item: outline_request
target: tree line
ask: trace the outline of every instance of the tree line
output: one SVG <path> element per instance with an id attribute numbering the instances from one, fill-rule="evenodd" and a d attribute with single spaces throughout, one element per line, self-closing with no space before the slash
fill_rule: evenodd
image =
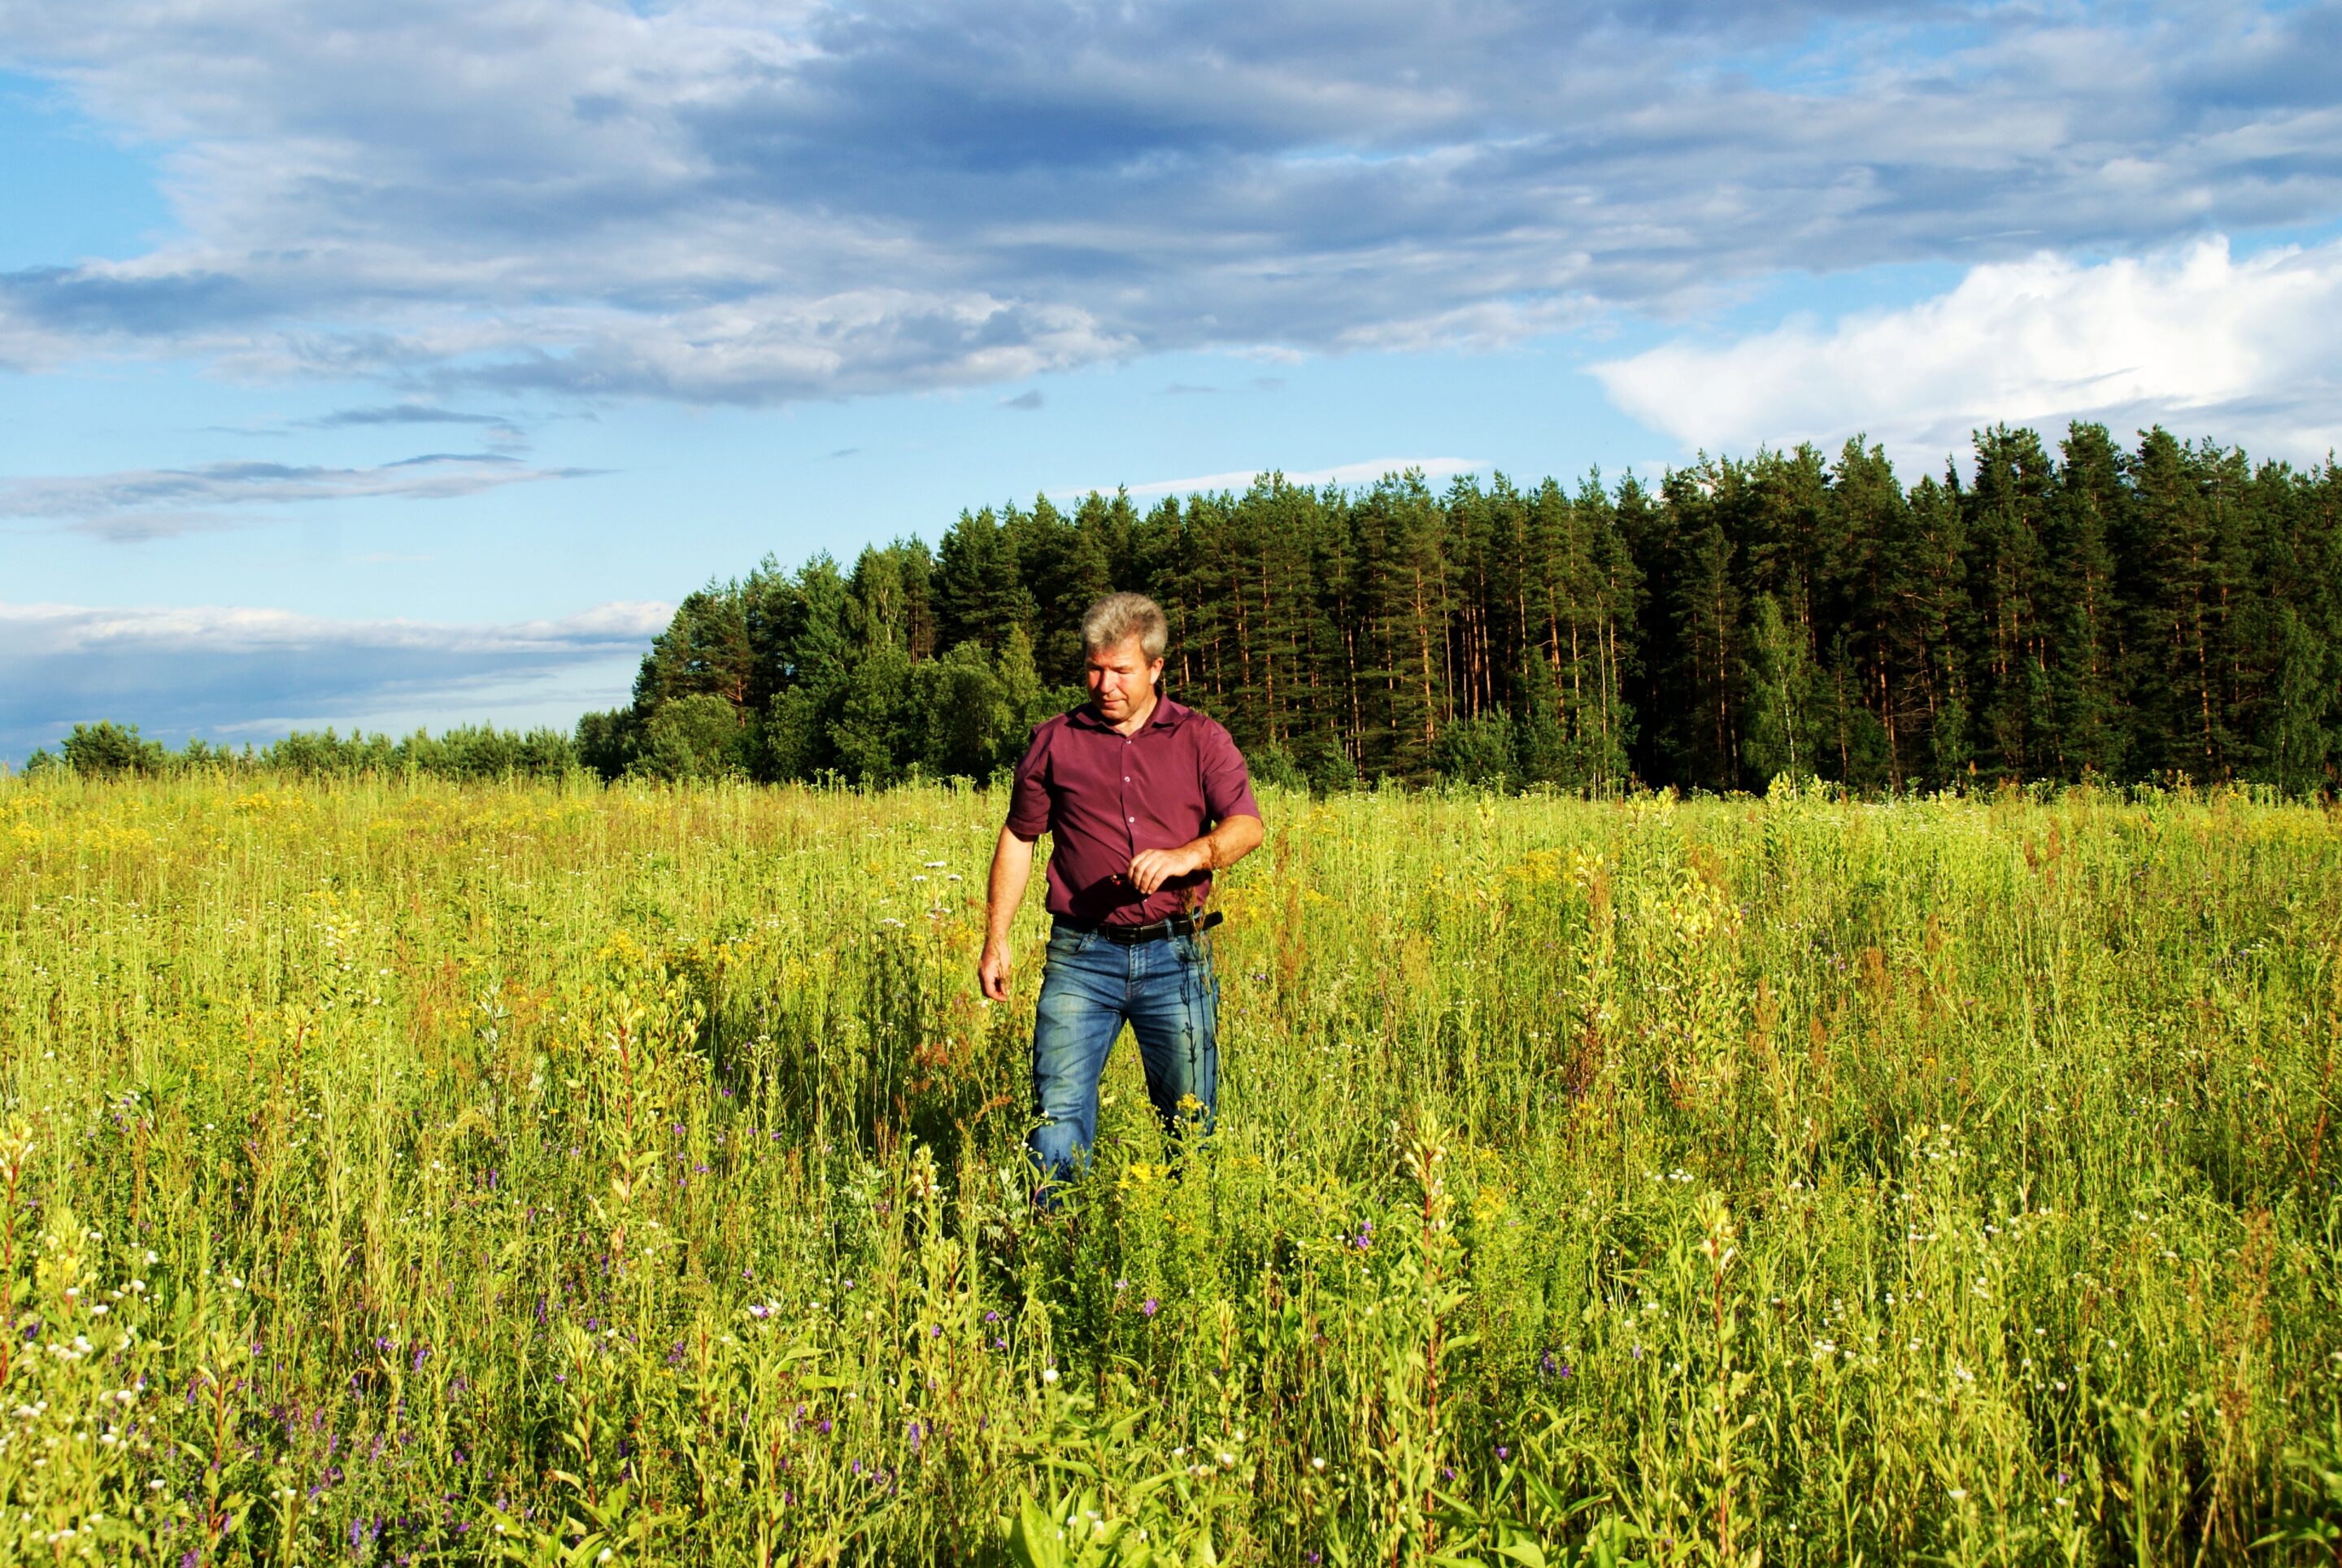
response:
<path id="1" fill-rule="evenodd" d="M 139 725 L 103 721 L 75 724 L 55 753 L 42 747 L 29 756 L 26 771 L 34 776 L 61 770 L 89 777 L 155 776 L 184 772 L 285 773 L 320 779 L 415 773 L 465 781 L 588 776 L 574 735 L 546 726 L 521 732 L 486 725 L 454 727 L 435 736 L 421 729 L 397 741 L 380 734 L 295 731 L 265 746 L 235 748 L 193 738 L 179 750 L 141 734 Z"/>
<path id="2" fill-rule="evenodd" d="M 235 762 L 311 773 L 410 769 L 464 777 L 563 773 L 886 784 L 913 777 L 989 779 L 1015 762 L 1036 723 L 1082 699 L 1081 613 L 1115 588 L 1150 593 L 1172 620 L 1166 689 L 1226 722 L 1261 779 L 1326 790 L 1385 779 L 1607 791 L 1633 786 L 1756 790 L 1785 772 L 1874 792 L 2046 781 L 2263 783 L 2294 794 L 2334 792 L 2342 763 L 2342 477 L 2332 459 L 2307 471 L 2154 427 L 2126 449 L 2099 424 L 2074 423 L 2053 451 L 2035 431 L 2001 426 L 1976 433 L 1972 461 L 1904 485 L 1879 447 L 1849 440 L 1832 461 L 1812 447 L 1699 461 L 1645 483 L 1458 478 L 1439 493 L 1412 472 L 1357 489 L 1305 487 L 1266 474 L 1249 488 L 1135 506 L 1126 495 L 964 511 L 932 548 L 916 538 L 786 569 L 775 560 L 689 593 L 642 659 L 628 706 L 582 717 L 573 735 L 458 729 L 438 739 L 296 735 Z M 78 728 L 62 760 L 85 772 L 227 762 L 229 752 L 174 754 L 109 725 Z"/>
<path id="3" fill-rule="evenodd" d="M 774 562 L 689 594 L 643 659 L 630 706 L 580 721 L 579 756 L 597 771 L 888 781 L 914 774 L 985 777 L 1015 761 L 1034 723 L 1080 699 L 1082 609 L 1113 588 L 1150 593 L 1172 619 L 1167 689 L 1225 721 L 1263 778 L 1318 787 L 1450 779 L 1601 791 L 1631 785 L 1757 789 L 1783 772 L 1879 791 L 2041 780 L 2262 782 L 2296 793 L 2333 790 L 2342 756 L 2342 478 L 2331 460 L 2307 472 L 2155 427 L 2127 450 L 2100 425 L 2075 423 L 2053 451 L 2032 429 L 1980 430 L 1970 464 L 1901 483 L 1880 447 L 1849 440 L 1833 461 L 1810 446 L 1671 469 L 1659 484 L 1458 479 L 1436 494 L 1415 473 L 1357 489 L 1301 487 L 1267 474 L 1246 491 L 1165 499 L 1142 511 L 1124 495 L 965 511 L 932 549 L 916 538 L 866 548 L 848 568 L 823 554 L 792 572 Z"/>

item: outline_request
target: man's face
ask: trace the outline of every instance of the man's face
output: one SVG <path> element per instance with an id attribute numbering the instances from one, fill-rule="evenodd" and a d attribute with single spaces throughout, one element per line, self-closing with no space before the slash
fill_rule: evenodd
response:
<path id="1" fill-rule="evenodd" d="M 1086 679 L 1088 689 L 1103 718 L 1117 723 L 1146 706 L 1164 665 L 1160 658 L 1148 660 L 1135 636 L 1110 648 L 1091 650 L 1087 658 Z"/>

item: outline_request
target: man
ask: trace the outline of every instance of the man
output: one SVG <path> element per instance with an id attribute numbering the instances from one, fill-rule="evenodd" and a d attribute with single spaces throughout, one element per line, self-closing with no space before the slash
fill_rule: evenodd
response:
<path id="1" fill-rule="evenodd" d="M 1036 839 L 1053 834 L 1046 904 L 1053 921 L 1035 1026 L 1033 1077 L 1039 1122 L 1028 1143 L 1046 1191 L 1086 1167 L 1096 1135 L 1099 1084 L 1112 1045 L 1127 1021 L 1139 1045 L 1149 1096 L 1168 1136 L 1186 1116 L 1209 1131 L 1216 1101 L 1216 981 L 1204 933 L 1219 917 L 1203 912 L 1214 870 L 1231 866 L 1262 842 L 1263 827 L 1242 758 L 1223 726 L 1157 693 L 1169 628 L 1160 608 L 1139 594 L 1116 593 L 1095 604 L 1083 621 L 1090 704 L 1040 725 L 1016 774 L 1006 823 L 998 839 L 989 880 L 987 933 L 978 967 L 983 995 L 997 1002 L 1008 999 L 1010 926 L 1028 883 Z"/>

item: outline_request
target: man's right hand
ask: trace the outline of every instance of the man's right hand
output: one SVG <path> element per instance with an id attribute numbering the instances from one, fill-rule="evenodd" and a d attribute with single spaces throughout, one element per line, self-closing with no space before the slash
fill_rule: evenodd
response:
<path id="1" fill-rule="evenodd" d="M 989 1001 L 1006 1002 L 1009 994 L 1010 963 L 1006 943 L 999 939 L 987 937 L 983 948 L 978 965 L 978 978 L 982 993 Z"/>

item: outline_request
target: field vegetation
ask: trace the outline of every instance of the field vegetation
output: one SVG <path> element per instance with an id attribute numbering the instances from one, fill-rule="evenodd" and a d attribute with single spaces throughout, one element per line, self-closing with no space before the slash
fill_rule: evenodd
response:
<path id="1" fill-rule="evenodd" d="M 275 781 L 186 772 L 160 779 L 0 781 L 0 1561 L 191 1563 L 1015 1562 L 1033 1563 L 2334 1562 L 2342 1503 L 2341 815 L 2226 792 L 1850 801 L 1815 792 L 1697 800 L 1268 793 L 1269 844 L 1224 886 L 1222 1131 L 1170 1170 L 1126 1046 L 1112 1067 L 1097 1168 L 1058 1217 L 1035 1217 L 1019 1154 L 1040 912 L 1024 917 L 1016 1006 L 986 1008 L 973 989 L 984 863 L 1004 802 L 982 790 Z"/>

